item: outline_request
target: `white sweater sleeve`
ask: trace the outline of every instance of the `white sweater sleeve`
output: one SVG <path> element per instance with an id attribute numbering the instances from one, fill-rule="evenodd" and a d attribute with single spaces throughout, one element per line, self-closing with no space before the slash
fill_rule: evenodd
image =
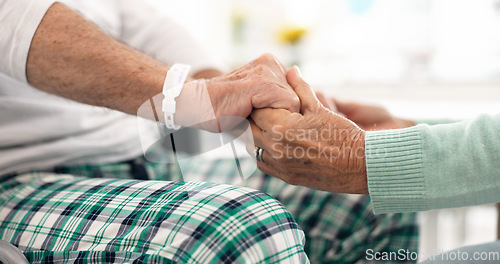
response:
<path id="1" fill-rule="evenodd" d="M 215 69 L 224 70 L 224 65 L 209 54 L 200 43 L 195 40 L 183 27 L 157 10 L 152 6 L 147 4 L 147 1 L 127 0 L 120 0 L 119 5 L 121 9 L 122 20 L 122 25 L 121 40 L 131 46 L 169 65 L 176 63 L 184 63 L 192 66 L 192 73 L 207 69 Z"/>
<path id="2" fill-rule="evenodd" d="M 31 43 L 34 35 L 42 19 L 46 12 L 56 0 L 0 0 L 0 72 L 27 84 L 26 71 L 26 64 Z"/>

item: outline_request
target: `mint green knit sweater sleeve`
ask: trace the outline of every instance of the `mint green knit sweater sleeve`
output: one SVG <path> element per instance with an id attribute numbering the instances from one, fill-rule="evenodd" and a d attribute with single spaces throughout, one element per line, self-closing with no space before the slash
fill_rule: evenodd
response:
<path id="1" fill-rule="evenodd" d="M 451 124 L 429 126 L 424 124 L 402 129 L 367 132 L 365 141 L 367 176 L 369 191 L 375 214 L 384 213 L 418 211 L 483 204 L 500 201 L 500 115 L 494 116 L 482 115 L 474 119 Z"/>

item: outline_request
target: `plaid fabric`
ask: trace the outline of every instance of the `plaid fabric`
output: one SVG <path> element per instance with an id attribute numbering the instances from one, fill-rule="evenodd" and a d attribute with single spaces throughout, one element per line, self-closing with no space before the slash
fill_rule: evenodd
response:
<path id="1" fill-rule="evenodd" d="M 368 195 L 355 195 L 323 192 L 299 186 L 292 186 L 279 179 L 258 172 L 241 184 L 244 186 L 263 191 L 281 202 L 291 213 L 298 224 L 304 230 L 306 237 L 305 251 L 312 263 L 379 263 L 375 261 L 368 261 L 366 251 L 370 249 L 374 252 L 410 252 L 418 252 L 418 226 L 415 213 L 374 215 Z M 200 162 L 192 165 L 190 170 L 183 170 L 183 174 L 189 174 L 190 179 L 203 179 L 212 173 L 219 175 L 230 175 L 236 173 L 233 166 L 225 166 L 226 163 L 235 162 L 228 160 L 218 160 L 214 162 Z M 397 260 L 393 263 L 417 263 L 413 260 Z M 239 159 L 240 163 L 253 161 Z M 384 263 L 391 263 L 391 261 L 384 261 Z"/>
<path id="2" fill-rule="evenodd" d="M 52 174 L 44 175 L 35 172 L 28 175 L 12 177 L 2 182 L 0 192 L 0 238 L 9 241 L 22 249 L 32 262 L 126 262 L 221 263 L 286 263 L 307 262 L 302 246 L 302 233 L 296 222 L 304 230 L 307 242 L 304 249 L 312 263 L 369 263 L 366 259 L 366 250 L 371 249 L 375 252 L 395 252 L 399 250 L 418 251 L 418 231 L 415 214 L 403 214 L 373 215 L 368 196 L 329 193 L 289 185 L 280 180 L 258 172 L 243 183 L 247 187 L 260 190 L 279 200 L 294 217 L 295 221 L 281 205 L 262 193 L 243 188 L 203 183 L 162 181 L 178 181 L 183 179 L 178 166 L 150 163 L 141 158 L 129 162 L 91 166 L 55 167 Z M 189 171 L 183 170 L 191 179 L 208 175 L 218 175 L 222 177 L 236 173 L 231 166 L 224 166 L 233 159 L 194 164 Z M 158 181 L 139 181 L 131 179 L 149 179 Z M 111 180 L 105 178 L 120 178 L 123 180 Z M 83 176 L 73 178 L 67 174 Z"/>
<path id="3" fill-rule="evenodd" d="M 303 250 L 304 235 L 287 210 L 274 199 L 260 192 L 245 188 L 207 183 L 143 181 L 107 179 L 92 179 L 63 175 L 34 173 L 16 177 L 2 183 L 0 199 L 1 237 L 19 247 L 32 263 L 231 263 L 304 263 L 308 261 Z"/>

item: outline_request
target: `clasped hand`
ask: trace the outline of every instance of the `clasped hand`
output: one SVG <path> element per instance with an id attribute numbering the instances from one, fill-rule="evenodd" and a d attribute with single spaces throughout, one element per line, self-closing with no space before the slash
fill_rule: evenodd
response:
<path id="1" fill-rule="evenodd" d="M 274 56 L 266 54 L 232 72 L 210 79 L 202 81 L 202 85 L 196 80 L 186 83 L 182 92 L 177 99 L 177 114 L 176 119 L 180 125 L 199 127 L 214 132 L 221 132 L 229 130 L 243 119 L 247 118 L 253 109 L 266 108 L 285 109 L 291 112 L 298 112 L 300 105 L 299 98 L 287 82 L 286 77 L 286 70 L 283 66 Z M 242 119 L 228 118 L 223 117 L 239 117 Z"/>
<path id="2" fill-rule="evenodd" d="M 268 108 L 254 110 L 251 115 L 251 127 L 256 146 L 263 149 L 263 162 L 258 161 L 258 167 L 264 172 L 281 179 L 293 185 L 301 185 L 324 191 L 350 193 L 367 193 L 364 139 L 366 132 L 349 120 L 324 107 L 308 84 L 303 80 L 297 67 L 293 67 L 286 74 L 287 81 L 299 98 L 301 103 L 300 112 L 294 112 L 284 109 L 272 109 Z M 247 146 L 247 151 L 252 152 L 251 146 Z"/>
<path id="3" fill-rule="evenodd" d="M 204 81 L 201 87 L 197 81 L 187 82 L 182 93 L 177 99 L 178 110 L 176 120 L 182 125 L 196 126 L 214 132 L 226 131 L 238 124 L 238 119 L 230 118 L 225 121 L 223 117 L 239 117 L 243 119 L 249 117 L 255 146 L 263 149 L 263 162 L 259 161 L 258 166 L 262 171 L 294 185 L 301 185 L 332 192 L 359 193 L 367 193 L 364 140 L 365 131 L 349 120 L 324 107 L 308 84 L 303 80 L 297 67 L 287 70 L 273 55 L 263 55 L 257 59 L 230 73 Z M 248 146 L 248 152 L 253 153 L 254 146 Z"/>

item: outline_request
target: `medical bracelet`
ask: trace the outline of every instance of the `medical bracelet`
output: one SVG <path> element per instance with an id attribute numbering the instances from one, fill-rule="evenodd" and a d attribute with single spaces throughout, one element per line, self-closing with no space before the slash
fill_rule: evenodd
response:
<path id="1" fill-rule="evenodd" d="M 162 108 L 165 118 L 165 123 L 168 129 L 172 129 L 177 130 L 182 126 L 179 125 L 175 125 L 174 119 L 174 115 L 176 111 L 176 103 L 175 98 L 179 96 L 182 90 L 184 83 L 188 76 L 191 66 L 183 64 L 174 64 L 169 70 L 166 77 L 163 88 L 163 92 L 164 98 Z"/>

